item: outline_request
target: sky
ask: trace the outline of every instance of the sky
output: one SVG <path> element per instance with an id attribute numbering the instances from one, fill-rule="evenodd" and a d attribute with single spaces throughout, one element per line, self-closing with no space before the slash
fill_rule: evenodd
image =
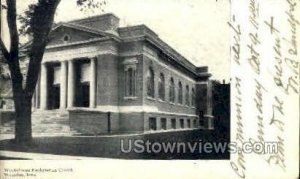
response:
<path id="1" fill-rule="evenodd" d="M 112 13 L 120 18 L 120 26 L 123 27 L 133 25 L 145 24 L 160 36 L 159 37 L 190 61 L 197 66 L 209 66 L 209 71 L 213 74 L 212 79 L 222 80 L 224 79 L 228 82 L 230 74 L 229 43 L 230 32 L 228 24 L 230 13 L 230 5 L 229 0 L 144 0 L 106 0 L 106 5 L 102 7 L 104 13 L 100 10 L 88 11 L 81 11 L 76 5 L 75 0 L 61 0 L 56 13 L 55 20 L 57 22 L 71 20 L 106 13 Z M 18 12 L 22 12 L 32 0 L 25 0 L 23 1 L 18 1 Z"/>

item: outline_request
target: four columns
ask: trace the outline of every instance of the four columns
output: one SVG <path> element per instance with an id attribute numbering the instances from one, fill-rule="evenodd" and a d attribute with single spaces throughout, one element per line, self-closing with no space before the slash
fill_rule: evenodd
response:
<path id="1" fill-rule="evenodd" d="M 67 61 L 65 61 L 61 62 L 60 83 L 60 108 L 63 109 L 70 108 L 74 107 L 75 97 L 75 73 L 74 62 L 71 60 Z M 42 110 L 46 110 L 47 108 L 48 89 L 47 74 L 47 67 L 45 63 L 43 63 L 41 67 L 41 71 L 40 88 L 40 106 Z M 96 58 L 92 58 L 90 62 L 90 108 L 95 108 L 96 106 Z"/>

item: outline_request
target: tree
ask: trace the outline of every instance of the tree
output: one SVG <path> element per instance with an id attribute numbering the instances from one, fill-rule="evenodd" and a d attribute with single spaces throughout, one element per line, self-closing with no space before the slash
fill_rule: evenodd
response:
<path id="1" fill-rule="evenodd" d="M 5 61 L 8 65 L 10 73 L 13 91 L 13 98 L 15 106 L 16 121 L 15 124 L 15 141 L 18 143 L 26 143 L 32 141 L 31 113 L 32 99 L 38 79 L 38 77 L 44 52 L 48 41 L 48 36 L 52 27 L 56 10 L 61 0 L 38 0 L 28 6 L 28 8 L 23 15 L 17 15 L 16 2 L 18 0 L 6 0 L 5 4 L 1 4 L 2 9 L 5 9 L 7 17 L 6 21 L 9 29 L 9 34 L 10 46 L 8 49 L 4 43 L 2 37 L 0 39 L 0 47 Z M 20 67 L 20 61 L 19 54 L 20 50 L 19 41 L 19 37 L 25 34 L 31 36 L 32 40 L 27 53 L 29 59 L 29 63 L 26 77 L 24 80 Z M 82 10 L 87 8 L 92 9 L 98 9 L 105 1 L 101 2 L 94 0 L 74 0 Z M 18 19 L 21 24 L 20 29 L 18 29 Z"/>

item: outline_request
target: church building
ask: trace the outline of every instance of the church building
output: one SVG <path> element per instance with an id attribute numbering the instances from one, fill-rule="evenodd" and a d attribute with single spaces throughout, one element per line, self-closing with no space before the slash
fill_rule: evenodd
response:
<path id="1" fill-rule="evenodd" d="M 208 71 L 208 67 L 204 66 L 197 67 L 159 38 L 157 34 L 145 25 L 140 25 L 124 27 L 119 27 L 119 18 L 112 14 L 105 14 L 56 24 L 50 33 L 49 42 L 46 48 L 42 63 L 40 76 L 33 99 L 33 105 L 34 111 L 57 111 L 57 113 L 68 113 L 70 128 L 83 133 L 97 134 L 114 133 L 135 133 L 153 131 L 205 129 L 214 129 L 213 123 L 211 96 L 211 84 L 209 79 L 211 75 Z"/>

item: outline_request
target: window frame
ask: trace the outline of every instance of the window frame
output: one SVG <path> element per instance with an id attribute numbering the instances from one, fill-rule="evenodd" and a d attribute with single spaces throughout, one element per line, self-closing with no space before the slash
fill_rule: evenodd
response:
<path id="1" fill-rule="evenodd" d="M 176 129 L 176 118 L 172 118 L 171 121 L 171 129 Z"/>
<path id="2" fill-rule="evenodd" d="M 196 95 L 195 88 L 192 88 L 191 93 L 191 106 L 194 107 L 196 106 Z"/>
<path id="3" fill-rule="evenodd" d="M 182 117 L 179 121 L 180 127 L 182 129 L 184 129 L 184 119 Z"/>
<path id="4" fill-rule="evenodd" d="M 191 128 L 191 119 L 187 119 L 187 128 Z"/>
<path id="5" fill-rule="evenodd" d="M 125 97 L 128 98 L 136 97 L 137 95 L 137 81 L 136 72 L 136 68 L 135 68 L 132 66 L 126 66 L 125 69 Z M 129 73 L 130 69 L 132 72 L 131 76 L 128 75 L 130 75 Z"/>
<path id="6" fill-rule="evenodd" d="M 183 87 L 181 81 L 179 81 L 178 84 L 178 102 L 179 104 L 183 104 Z"/>
<path id="7" fill-rule="evenodd" d="M 189 93 L 190 89 L 189 91 L 189 85 L 186 85 L 185 90 L 185 104 L 186 106 L 190 106 L 190 91 Z"/>
<path id="8" fill-rule="evenodd" d="M 137 66 L 138 62 L 137 58 L 126 58 L 123 63 L 124 65 L 124 99 L 136 99 L 137 97 Z M 128 78 L 128 74 L 127 74 L 130 69 L 132 69 L 132 74 L 133 74 L 131 79 L 132 81 L 131 85 L 133 86 L 129 87 L 133 89 L 132 94 L 131 95 L 129 91 Z"/>
<path id="9" fill-rule="evenodd" d="M 158 98 L 163 101 L 165 101 L 165 78 L 163 73 L 160 73 L 159 79 L 158 82 Z"/>
<path id="10" fill-rule="evenodd" d="M 151 98 L 155 98 L 155 78 L 154 80 L 155 76 L 154 71 L 152 67 L 149 67 L 146 75 L 146 81 L 147 97 Z M 152 91 L 149 91 L 149 84 L 151 87 L 152 85 L 152 89 L 150 89 Z"/>
<path id="11" fill-rule="evenodd" d="M 157 129 L 157 121 L 155 117 L 149 117 L 149 131 L 156 131 Z M 153 129 L 152 126 L 152 122 L 154 122 L 153 125 Z"/>
<path id="12" fill-rule="evenodd" d="M 169 81 L 169 102 L 171 103 L 175 103 L 175 84 L 174 79 L 172 76 Z"/>
<path id="13" fill-rule="evenodd" d="M 161 128 L 162 130 L 167 130 L 167 119 L 166 118 L 160 118 L 160 124 L 161 124 Z M 164 126 L 163 126 L 163 123 L 164 123 Z M 164 121 L 164 122 L 163 122 Z"/>

